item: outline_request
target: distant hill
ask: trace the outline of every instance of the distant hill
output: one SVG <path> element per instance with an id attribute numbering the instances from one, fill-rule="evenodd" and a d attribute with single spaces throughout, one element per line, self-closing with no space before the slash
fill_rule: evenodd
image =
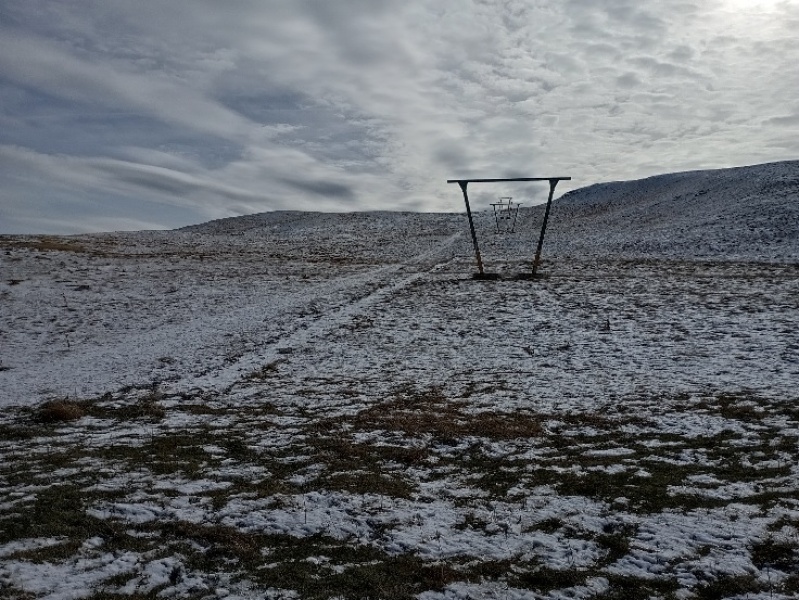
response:
<path id="1" fill-rule="evenodd" d="M 787 261 L 799 261 L 799 160 L 736 168 L 667 174 L 639 180 L 596 184 L 569 192 L 554 202 L 544 249 L 544 258 L 562 257 L 585 258 L 599 257 Z M 278 211 L 211 221 L 179 230 L 188 233 L 258 239 L 264 236 L 312 245 L 345 236 L 359 242 L 354 254 L 371 255 L 375 246 L 394 247 L 398 257 L 414 252 L 404 246 L 415 246 L 427 239 L 463 232 L 458 251 L 472 253 L 467 221 L 463 214 L 388 212 L 327 213 Z M 475 221 L 482 250 L 493 260 L 528 260 L 533 255 L 544 207 L 540 205 L 521 209 L 515 235 L 497 236 L 492 210 L 475 212 Z"/>
<path id="2" fill-rule="evenodd" d="M 668 174 L 633 181 L 597 184 L 569 192 L 555 202 L 552 214 L 552 227 L 547 238 L 548 249 L 559 254 L 578 255 L 608 255 L 776 260 L 799 260 L 799 160 L 744 167 Z"/>

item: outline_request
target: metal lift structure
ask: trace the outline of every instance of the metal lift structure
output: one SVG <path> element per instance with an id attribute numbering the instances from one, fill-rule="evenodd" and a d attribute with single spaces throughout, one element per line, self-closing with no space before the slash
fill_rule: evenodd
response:
<path id="1" fill-rule="evenodd" d="M 544 238 L 555 189 L 559 181 L 569 181 L 572 177 L 545 177 L 543 178 L 509 178 L 487 179 L 451 179 L 446 183 L 457 183 L 462 191 L 467 212 L 478 270 L 475 279 L 493 279 L 497 277 L 485 273 L 480 252 L 467 192 L 468 183 L 526 182 L 548 181 L 550 188 L 543 221 L 532 268 L 532 278 L 536 277 L 540 261 Z"/>
<path id="2" fill-rule="evenodd" d="M 521 203 L 513 202 L 511 197 L 500 197 L 499 201 L 491 204 L 494 213 L 496 228 L 496 233 L 514 233 L 519 210 Z"/>

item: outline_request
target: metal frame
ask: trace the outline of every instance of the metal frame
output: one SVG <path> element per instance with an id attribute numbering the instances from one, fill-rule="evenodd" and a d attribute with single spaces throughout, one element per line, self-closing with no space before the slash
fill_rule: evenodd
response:
<path id="1" fill-rule="evenodd" d="M 521 203 L 513 202 L 511 197 L 500 197 L 500 201 L 491 204 L 494 211 L 496 229 L 496 233 L 500 233 L 503 231 L 500 225 L 500 220 L 507 220 L 512 222 L 505 225 L 504 232 L 509 233 L 514 233 L 518 214 Z"/>
<path id="2" fill-rule="evenodd" d="M 478 269 L 478 278 L 485 278 L 484 270 L 467 193 L 467 187 L 469 183 L 521 182 L 548 181 L 550 186 L 549 194 L 542 226 L 539 238 L 535 257 L 532 268 L 532 277 L 536 276 L 541 254 L 545 232 L 550 212 L 550 210 L 555 188 L 558 182 L 571 180 L 571 177 L 548 177 L 546 178 L 511 178 L 489 179 L 457 179 L 447 180 L 447 183 L 457 183 L 463 192 Z"/>

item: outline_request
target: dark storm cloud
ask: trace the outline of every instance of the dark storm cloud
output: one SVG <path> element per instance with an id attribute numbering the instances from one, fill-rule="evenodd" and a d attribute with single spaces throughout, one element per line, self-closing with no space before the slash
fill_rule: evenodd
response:
<path id="1" fill-rule="evenodd" d="M 315 210 L 403 209 L 460 210 L 460 196 L 443 182 L 455 176 L 572 175 L 572 187 L 688 168 L 709 168 L 796 158 L 796 113 L 799 6 L 794 1 L 751 6 L 726 0 L 643 2 L 631 0 L 506 0 L 502 2 L 345 0 L 335 2 L 259 0 L 220 4 L 214 1 L 90 0 L 79 3 L 33 0 L 6 4 L 0 10 L 0 196 L 0 231 L 54 231 L 171 226 L 205 219 L 280 208 Z M 491 202 L 494 191 L 477 195 L 477 204 Z"/>

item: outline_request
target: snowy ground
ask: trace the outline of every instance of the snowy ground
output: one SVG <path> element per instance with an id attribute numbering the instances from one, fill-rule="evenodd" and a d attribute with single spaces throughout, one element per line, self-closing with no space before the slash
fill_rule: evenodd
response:
<path id="1" fill-rule="evenodd" d="M 799 254 L 788 213 L 786 239 L 706 259 L 706 248 L 673 240 L 664 251 L 661 233 L 609 230 L 618 254 L 578 234 L 597 209 L 574 197 L 555 209 L 542 280 L 472 281 L 471 242 L 463 215 L 323 215 L 280 213 L 223 221 L 175 232 L 0 238 L 0 512 L 0 596 L 12 598 L 329 598 L 794 598 L 799 592 L 799 335 Z M 478 218 L 486 267 L 509 275 L 528 270 L 533 247 L 530 222 L 541 210 L 525 213 L 518 234 L 496 236 L 488 213 Z M 705 227 L 705 242 L 721 249 L 732 243 L 726 227 Z"/>

